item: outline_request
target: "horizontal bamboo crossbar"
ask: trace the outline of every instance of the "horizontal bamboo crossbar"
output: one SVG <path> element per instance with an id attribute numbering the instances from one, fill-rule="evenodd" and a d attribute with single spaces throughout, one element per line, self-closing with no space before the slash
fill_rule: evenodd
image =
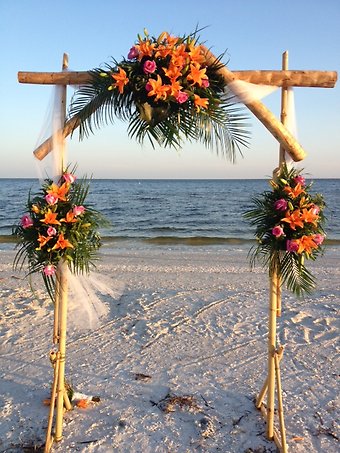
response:
<path id="1" fill-rule="evenodd" d="M 236 79 L 255 84 L 267 85 L 281 87 L 310 87 L 333 88 L 337 80 L 337 71 L 324 71 L 310 70 L 306 71 L 296 70 L 245 70 L 243 71 L 231 71 Z M 18 72 L 18 80 L 20 83 L 35 84 L 61 85 L 85 85 L 91 81 L 91 74 L 86 71 L 71 71 L 67 72 Z"/>
<path id="2" fill-rule="evenodd" d="M 262 123 L 267 129 L 277 140 L 283 148 L 291 157 L 295 161 L 300 161 L 305 158 L 306 154 L 302 147 L 278 119 L 272 113 L 268 108 L 258 100 L 254 99 L 255 100 L 244 101 L 244 103 L 248 108 Z M 221 66 L 217 71 L 224 80 L 226 85 L 227 85 L 238 80 L 234 74 L 225 66 Z M 208 64 L 212 65 L 218 61 L 208 48 L 202 45 L 202 50 Z"/>

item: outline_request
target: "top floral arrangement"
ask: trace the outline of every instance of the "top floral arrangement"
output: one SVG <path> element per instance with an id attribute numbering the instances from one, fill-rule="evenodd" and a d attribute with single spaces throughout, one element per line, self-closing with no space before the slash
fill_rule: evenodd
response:
<path id="1" fill-rule="evenodd" d="M 115 61 L 113 66 L 106 64 L 104 69 L 100 68 L 90 71 L 90 83 L 76 92 L 70 108 L 70 117 L 76 117 L 79 121 L 81 139 L 103 123 L 113 121 L 114 117 L 129 121 L 128 133 L 142 144 L 146 135 L 153 146 L 157 143 L 162 146 L 179 147 L 183 138 L 200 142 L 209 147 L 215 146 L 234 159 L 236 150 L 247 143 L 248 132 L 244 128 L 245 117 L 240 106 L 236 108 L 237 99 L 225 88 L 223 79 L 217 72 L 223 65 L 218 58 L 213 65 L 208 66 L 202 45 L 197 42 L 196 33 L 183 38 L 172 36 L 166 32 L 161 33 L 158 38 L 151 37 L 145 30 L 144 37 L 139 36 L 135 45 L 130 49 L 127 58 L 120 62 Z"/>
<path id="2" fill-rule="evenodd" d="M 265 192 L 257 198 L 253 198 L 254 207 L 245 213 L 245 217 L 249 219 L 256 228 L 256 237 L 259 244 L 253 248 L 252 264 L 258 257 L 265 265 L 269 265 L 270 275 L 275 270 L 288 288 L 298 295 L 311 291 L 315 285 L 314 278 L 304 265 L 305 259 L 315 260 L 321 250 L 325 235 L 323 226 L 325 219 L 323 212 L 325 205 L 322 194 L 310 194 L 311 184 L 306 184 L 305 178 L 301 175 L 299 170 L 293 168 L 289 170 L 285 164 L 277 177 L 270 182 L 274 190 Z"/>

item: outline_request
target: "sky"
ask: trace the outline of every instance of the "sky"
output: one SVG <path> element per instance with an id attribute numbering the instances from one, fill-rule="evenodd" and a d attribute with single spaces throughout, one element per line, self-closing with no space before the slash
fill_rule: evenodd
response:
<path id="1" fill-rule="evenodd" d="M 226 51 L 229 70 L 281 69 L 282 53 L 289 50 L 289 69 L 308 70 L 340 71 L 340 0 L 236 0 L 135 1 L 102 0 L 98 2 L 86 0 L 0 0 L 0 30 L 1 62 L 0 83 L 1 109 L 1 154 L 0 177 L 37 177 L 37 169 L 33 152 L 46 129 L 47 113 L 51 103 L 53 87 L 46 85 L 20 84 L 17 80 L 17 71 L 60 71 L 63 53 L 69 53 L 69 70 L 87 71 L 111 61 L 112 57 L 120 61 L 127 53 L 145 27 L 151 35 L 157 36 L 164 30 L 179 36 L 191 33 L 197 25 L 201 28 L 200 39 L 217 55 Z M 196 178 L 200 179 L 221 178 L 265 178 L 270 176 L 278 161 L 278 143 L 257 118 L 249 112 L 251 138 L 249 148 L 245 148 L 234 164 L 200 144 L 185 143 L 180 151 L 139 144 L 127 136 L 127 124 L 119 121 L 101 128 L 92 136 L 80 143 L 76 134 L 67 142 L 69 162 L 78 166 L 78 172 L 98 178 Z M 340 178 L 340 81 L 334 89 L 314 88 L 298 88 L 294 90 L 298 141 L 306 151 L 307 158 L 296 165 L 314 178 Z M 261 100 L 276 116 L 280 115 L 280 90 Z M 74 90 L 69 87 L 68 96 L 69 101 Z"/>

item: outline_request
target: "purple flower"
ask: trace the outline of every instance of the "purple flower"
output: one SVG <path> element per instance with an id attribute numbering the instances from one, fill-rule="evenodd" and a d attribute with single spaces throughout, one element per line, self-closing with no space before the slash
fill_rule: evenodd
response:
<path id="1" fill-rule="evenodd" d="M 55 228 L 51 226 L 47 229 L 47 235 L 50 236 L 54 236 L 58 233 L 57 232 L 56 228 Z"/>
<path id="2" fill-rule="evenodd" d="M 318 244 L 318 246 L 322 244 L 325 238 L 322 234 L 315 234 L 313 238 L 313 242 L 314 241 L 317 246 Z"/>
<path id="3" fill-rule="evenodd" d="M 45 197 L 46 202 L 50 205 L 53 205 L 57 203 L 58 201 L 58 197 L 51 193 L 49 195 L 48 193 Z"/>
<path id="4" fill-rule="evenodd" d="M 145 74 L 150 74 L 154 73 L 156 69 L 156 65 L 155 61 L 151 60 L 146 60 L 143 66 L 143 70 Z"/>
<path id="5" fill-rule="evenodd" d="M 176 96 L 176 99 L 179 104 L 185 103 L 188 99 L 188 97 L 187 93 L 180 91 L 179 91 Z"/>
<path id="6" fill-rule="evenodd" d="M 21 219 L 21 226 L 25 229 L 30 227 L 33 226 L 33 221 L 31 217 L 27 214 L 25 214 Z"/>
<path id="7" fill-rule="evenodd" d="M 304 177 L 300 175 L 296 176 L 293 180 L 295 183 L 296 184 L 300 184 L 302 186 L 306 185 L 305 184 L 305 177 Z"/>
<path id="8" fill-rule="evenodd" d="M 131 47 L 127 58 L 129 59 L 133 59 L 137 57 L 139 53 L 138 52 L 137 48 L 134 46 L 132 47 Z"/>
<path id="9" fill-rule="evenodd" d="M 275 226 L 272 230 L 272 234 L 277 238 L 282 237 L 280 236 L 284 235 L 284 231 L 282 227 L 279 225 Z"/>
<path id="10" fill-rule="evenodd" d="M 43 272 L 46 276 L 50 276 L 54 275 L 55 271 L 55 267 L 51 264 L 49 264 L 44 267 Z"/>
<path id="11" fill-rule="evenodd" d="M 74 216 L 77 216 L 83 214 L 85 211 L 85 207 L 83 206 L 74 206 L 73 211 Z"/>
<path id="12" fill-rule="evenodd" d="M 299 247 L 298 243 L 294 240 L 287 240 L 286 244 L 286 248 L 288 252 L 297 252 L 297 251 Z"/>
<path id="13" fill-rule="evenodd" d="M 274 204 L 274 208 L 277 210 L 284 211 L 287 209 L 288 204 L 286 200 L 282 198 L 282 199 L 277 200 Z"/>

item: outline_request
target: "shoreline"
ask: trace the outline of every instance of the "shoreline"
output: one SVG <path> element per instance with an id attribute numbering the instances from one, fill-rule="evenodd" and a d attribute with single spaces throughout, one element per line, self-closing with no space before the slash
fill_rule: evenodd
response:
<path id="1" fill-rule="evenodd" d="M 180 246 L 129 244 L 119 242 L 113 247 L 109 244 L 102 246 L 95 276 L 101 276 L 110 281 L 111 297 L 103 297 L 110 310 L 97 329 L 74 328 L 71 305 L 67 343 L 67 377 L 78 392 L 100 396 L 101 402 L 92 404 L 86 409 L 76 408 L 64 416 L 64 438 L 55 451 L 105 452 L 110 451 L 175 453 L 224 451 L 231 453 L 262 451 L 276 452 L 275 445 L 265 439 L 265 423 L 252 401 L 265 379 L 267 346 L 268 278 L 264 269 L 256 268 L 251 273 L 247 257 L 248 245 Z M 301 300 L 284 291 L 282 316 L 279 320 L 278 335 L 285 348 L 281 369 L 288 445 L 295 452 L 337 452 L 336 428 L 337 412 L 337 378 L 336 347 L 340 277 L 339 248 L 335 246 L 326 248 L 326 254 L 310 264 L 319 281 L 315 293 Z M 0 321 L 1 353 L 0 380 L 3 404 L 1 409 L 0 444 L 3 451 L 20 452 L 24 447 L 43 444 L 48 411 L 42 402 L 49 394 L 53 374 L 48 358 L 51 341 L 53 318 L 52 303 L 46 298 L 40 278 L 34 278 L 36 292 L 33 297 L 27 280 L 12 270 L 14 251 L 2 246 L 0 255 L 2 315 Z M 171 397 L 188 397 L 187 404 L 173 406 L 166 411 Z"/>

